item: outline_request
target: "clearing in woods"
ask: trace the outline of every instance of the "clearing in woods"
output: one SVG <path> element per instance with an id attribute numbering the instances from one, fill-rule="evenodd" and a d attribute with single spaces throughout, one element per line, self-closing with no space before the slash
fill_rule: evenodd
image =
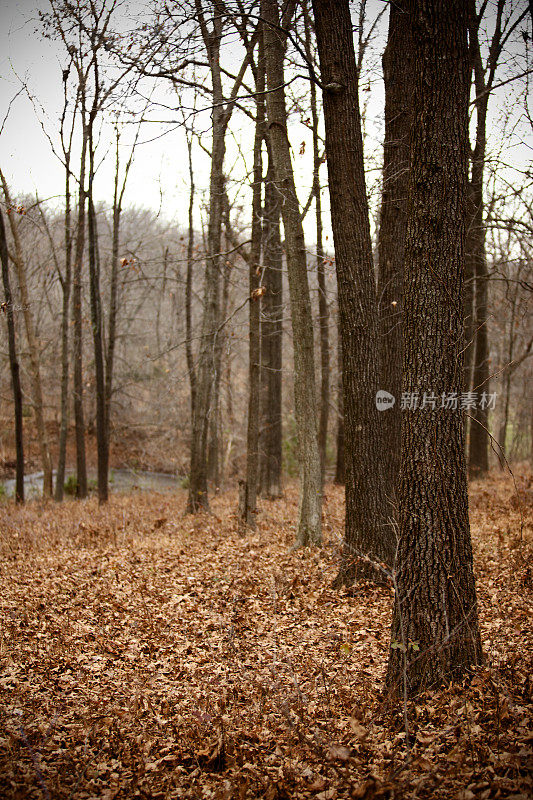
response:
<path id="1" fill-rule="evenodd" d="M 518 494 L 509 476 L 494 475 L 471 486 L 471 514 L 483 642 L 487 663 L 466 687 L 445 687 L 408 706 L 409 749 L 401 705 L 392 711 L 382 693 L 389 643 L 391 590 L 360 587 L 350 594 L 328 588 L 337 568 L 343 517 L 343 490 L 328 485 L 324 513 L 326 546 L 289 553 L 297 517 L 297 490 L 289 487 L 283 501 L 261 501 L 256 533 L 240 536 L 234 511 L 238 500 L 232 491 L 213 499 L 212 515 L 184 516 L 186 493 L 116 496 L 102 509 L 95 501 L 0 506 L 1 721 L 0 756 L 0 796 L 7 798 L 287 798 L 524 798 L 532 796 L 532 669 L 531 476 L 525 469 L 516 471 Z"/>

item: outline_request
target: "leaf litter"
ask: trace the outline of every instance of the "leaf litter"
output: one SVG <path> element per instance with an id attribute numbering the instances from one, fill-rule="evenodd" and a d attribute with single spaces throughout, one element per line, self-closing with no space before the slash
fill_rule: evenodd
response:
<path id="1" fill-rule="evenodd" d="M 504 476 L 495 475 L 471 485 L 471 514 L 483 642 L 487 660 L 470 682 L 433 691 L 408 704 L 409 743 L 403 725 L 403 712 L 382 693 L 389 643 L 392 590 L 361 585 L 351 592 L 331 590 L 339 559 L 344 509 L 342 488 L 328 485 L 324 509 L 324 548 L 290 551 L 297 517 L 297 487 L 289 486 L 282 501 L 260 501 L 257 530 L 241 536 L 234 491 L 213 497 L 211 514 L 185 516 L 185 493 L 115 495 L 105 508 L 94 501 L 0 506 L 0 796 L 7 798 L 103 798 L 211 798 L 215 800 L 310 798 L 333 800 L 344 798 L 505 798 L 519 800 L 532 797 L 532 671 L 531 476 L 524 469 L 517 477 L 518 495 Z"/>

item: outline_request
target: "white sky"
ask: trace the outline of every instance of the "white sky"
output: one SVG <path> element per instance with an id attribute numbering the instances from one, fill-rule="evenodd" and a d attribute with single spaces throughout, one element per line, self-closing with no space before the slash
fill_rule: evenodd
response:
<path id="1" fill-rule="evenodd" d="M 48 10 L 48 0 L 4 0 L 0 14 L 0 122 L 23 81 L 35 99 L 34 104 L 23 91 L 13 102 L 0 139 L 0 164 L 14 193 L 39 193 L 40 198 L 56 197 L 59 205 L 64 183 L 64 169 L 53 155 L 42 126 L 57 143 L 58 118 L 63 98 L 61 71 L 65 60 L 61 45 L 42 39 L 38 32 L 37 9 Z M 137 150 L 125 197 L 125 204 L 160 209 L 164 218 L 186 226 L 188 198 L 188 172 L 187 153 L 183 132 L 174 129 L 152 142 L 143 144 Z M 367 118 L 366 152 L 380 158 L 381 119 L 383 104 L 383 88 L 379 73 L 379 62 L 384 43 L 387 22 L 385 14 L 380 27 L 380 33 L 366 59 L 362 88 L 371 80 L 371 92 L 361 92 L 361 103 L 366 104 Z M 251 123 L 240 113 L 232 119 L 228 138 L 226 173 L 237 182 L 244 176 L 242 153 L 250 166 L 253 143 Z M 305 202 L 311 185 L 312 143 L 310 131 L 295 118 L 290 129 L 297 183 L 301 202 Z M 505 142 L 497 133 L 492 144 L 494 151 L 503 149 L 506 163 L 523 166 L 531 154 L 532 139 L 524 145 L 524 127 L 520 124 Z M 111 202 L 113 183 L 113 158 L 105 159 L 98 173 L 94 194 L 100 199 Z M 208 188 L 209 158 L 199 148 L 195 148 L 195 179 L 199 198 Z M 513 86 L 499 90 L 492 102 L 492 120 L 502 118 L 509 106 L 513 109 Z M 206 132 L 202 140 L 209 146 L 209 111 L 196 116 L 197 128 Z M 140 138 L 144 140 L 169 130 L 168 126 L 147 125 Z M 367 161 L 369 187 L 376 182 L 379 172 L 375 158 Z M 371 21 L 383 7 L 381 0 L 368 0 L 368 17 Z M 305 223 L 308 243 L 314 242 L 314 222 L 311 208 Z M 246 187 L 242 200 L 244 223 L 249 215 L 250 195 Z M 512 52 L 509 64 L 503 64 L 500 79 L 506 78 L 506 70 L 517 68 Z M 126 0 L 123 7 L 127 10 L 140 5 Z M 222 57 L 233 59 L 231 43 Z M 157 99 L 172 100 L 163 88 Z M 306 144 L 304 155 L 298 154 L 303 140 Z M 327 181 L 325 168 L 321 182 Z M 240 56 L 235 48 L 235 63 Z M 327 192 L 323 202 L 327 210 Z M 198 210 L 196 224 L 201 223 Z"/>

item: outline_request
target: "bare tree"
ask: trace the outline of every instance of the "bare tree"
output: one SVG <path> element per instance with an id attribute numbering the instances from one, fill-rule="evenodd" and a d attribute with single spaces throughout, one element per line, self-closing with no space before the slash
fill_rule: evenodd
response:
<path id="1" fill-rule="evenodd" d="M 475 296 L 473 326 L 467 322 L 467 336 L 475 337 L 475 347 L 473 356 L 472 385 L 473 390 L 488 393 L 490 375 L 488 329 L 488 274 L 485 246 L 484 197 L 484 176 L 486 157 L 487 137 L 486 130 L 489 99 L 494 86 L 497 67 L 505 45 L 527 14 L 527 8 L 515 15 L 511 7 L 509 15 L 505 15 L 506 0 L 498 0 L 496 8 L 496 18 L 486 63 L 483 62 L 480 44 L 480 26 L 487 4 L 483 3 L 478 14 L 476 10 L 475 0 L 469 0 L 468 8 L 469 14 L 470 58 L 473 71 L 476 117 L 475 141 L 472 149 L 469 191 L 467 258 L 467 278 L 475 278 Z M 469 439 L 469 471 L 472 476 L 479 476 L 488 470 L 489 433 L 488 428 L 488 409 L 478 402 L 472 416 Z M 469 377 L 469 363 L 472 357 L 467 355 L 467 380 Z"/>
<path id="2" fill-rule="evenodd" d="M 363 159 L 363 147 L 358 96 L 358 80 L 348 0 L 335 3 L 330 0 L 314 0 L 315 24 L 321 71 L 332 224 L 334 237 L 343 361 L 343 385 L 345 440 L 346 512 L 343 558 L 336 585 L 348 584 L 361 577 L 381 582 L 385 579 L 382 564 L 392 566 L 394 555 L 394 538 L 389 520 L 392 512 L 386 499 L 383 458 L 383 441 L 380 415 L 376 403 L 380 374 L 377 302 Z"/>
<path id="3" fill-rule="evenodd" d="M 312 314 L 307 273 L 307 261 L 302 223 L 295 185 L 288 137 L 284 85 L 284 61 L 286 34 L 281 24 L 277 0 L 261 0 L 261 15 L 264 21 L 264 35 L 267 82 L 267 108 L 271 147 L 277 183 L 282 199 L 281 212 L 284 226 L 294 346 L 295 378 L 295 406 L 301 477 L 300 511 L 296 544 L 302 546 L 321 543 L 322 481 L 318 443 Z"/>
<path id="4" fill-rule="evenodd" d="M 0 209 L 0 256 L 4 294 L 5 301 L 2 309 L 5 313 L 8 332 L 8 339 L 9 357 L 14 403 L 15 436 L 16 448 L 16 478 L 15 497 L 17 503 L 24 504 L 24 456 L 23 435 L 22 394 L 20 378 L 20 369 L 17 355 L 13 297 L 10 284 L 8 247 L 3 215 Z"/>
<path id="5" fill-rule="evenodd" d="M 193 512 L 208 505 L 208 454 L 211 453 L 211 473 L 217 483 L 219 458 L 218 449 L 218 395 L 220 383 L 221 340 L 219 335 L 221 322 L 220 304 L 221 245 L 223 210 L 225 196 L 224 175 L 223 171 L 226 143 L 226 132 L 234 109 L 237 96 L 253 54 L 257 35 L 255 31 L 248 41 L 245 56 L 228 97 L 224 93 L 220 60 L 220 47 L 224 24 L 223 3 L 213 3 L 211 25 L 207 21 L 202 0 L 196 0 L 196 13 L 208 60 L 212 84 L 212 128 L 211 165 L 204 306 L 198 363 L 196 374 L 196 400 L 193 416 L 190 477 L 188 511 Z M 211 433 L 211 444 L 208 451 L 210 429 Z"/>
<path id="6" fill-rule="evenodd" d="M 260 265 L 262 236 L 262 150 L 265 131 L 265 63 L 262 33 L 259 35 L 259 50 L 256 68 L 256 113 L 253 161 L 253 186 L 251 240 L 249 267 L 249 385 L 246 480 L 246 493 L 243 513 L 246 524 L 252 528 L 256 528 L 257 499 L 259 476 L 259 429 L 261 413 L 260 403 L 261 395 L 261 346 L 260 317 L 262 288 L 260 284 L 261 269 Z"/>
<path id="7" fill-rule="evenodd" d="M 44 406 L 40 362 L 40 352 L 39 343 L 36 335 L 31 300 L 28 287 L 26 262 L 24 256 L 17 218 L 17 212 L 12 202 L 8 186 L 2 171 L 0 169 L 0 175 L 14 247 L 14 251 L 11 256 L 16 268 L 20 295 L 22 304 L 29 352 L 32 381 L 32 398 L 39 443 L 43 473 L 43 495 L 51 498 L 53 487 L 53 473 L 44 413 Z"/>

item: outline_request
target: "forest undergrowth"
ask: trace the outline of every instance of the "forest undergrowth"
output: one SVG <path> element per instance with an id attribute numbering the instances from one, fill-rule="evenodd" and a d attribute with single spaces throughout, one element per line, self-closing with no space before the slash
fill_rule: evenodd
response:
<path id="1" fill-rule="evenodd" d="M 530 472 L 516 471 L 517 491 L 509 475 L 497 474 L 471 485 L 471 518 L 485 663 L 468 683 L 433 690 L 406 705 L 410 736 L 406 735 L 403 703 L 391 704 L 383 691 L 388 652 L 392 590 L 361 585 L 351 592 L 331 590 L 342 543 L 343 489 L 327 485 L 324 509 L 325 547 L 291 551 L 297 517 L 297 488 L 289 487 L 281 501 L 260 501 L 256 532 L 240 535 L 234 491 L 213 498 L 211 515 L 185 516 L 186 493 L 114 496 L 105 508 L 92 499 L 58 505 L 33 502 L 22 508 L 0 503 L 0 796 L 7 798 L 155 798 L 278 799 L 393 798 L 524 799 L 532 797 L 533 577 L 531 564 L 533 508 Z"/>

